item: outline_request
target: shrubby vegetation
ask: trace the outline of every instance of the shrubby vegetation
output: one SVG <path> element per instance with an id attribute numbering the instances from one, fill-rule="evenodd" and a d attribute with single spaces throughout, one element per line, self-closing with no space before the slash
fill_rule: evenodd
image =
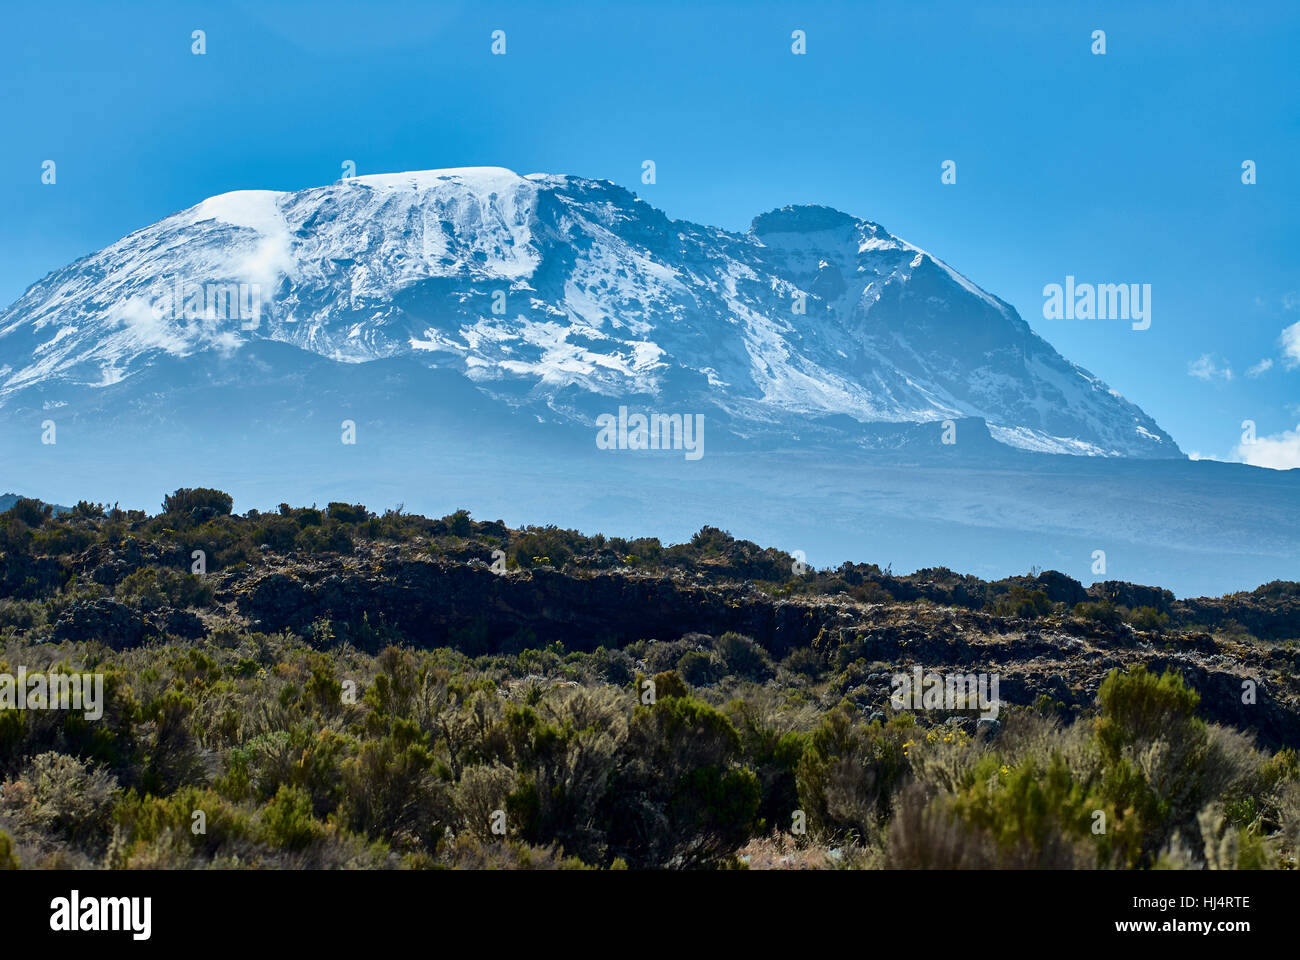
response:
<path id="1" fill-rule="evenodd" d="M 316 651 L 297 637 L 228 633 L 202 644 L 176 643 L 90 658 L 114 679 L 104 727 L 90 731 L 73 715 L 8 713 L 0 748 L 0 865 L 15 857 L 26 866 L 229 867 L 627 866 L 640 868 L 738 865 L 773 836 L 823 863 L 888 867 L 1281 867 L 1293 865 L 1300 822 L 1300 768 L 1295 751 L 1260 752 L 1245 735 L 1198 719 L 1196 694 L 1175 674 L 1113 673 L 1100 690 L 1096 712 L 1067 726 L 1029 708 L 1009 709 L 993 736 L 950 725 L 923 726 L 909 713 L 867 719 L 846 702 L 823 712 L 801 701 L 796 674 L 781 663 L 766 684 L 729 673 L 697 690 L 671 670 L 649 678 L 636 671 L 643 651 L 537 652 L 472 659 L 449 650 L 386 649 L 374 657 L 347 648 Z M 655 681 L 655 703 L 641 703 L 644 679 Z M 797 815 L 806 819 L 806 834 L 792 833 Z"/>
<path id="2" fill-rule="evenodd" d="M 875 660 L 876 638 L 838 639 L 776 652 L 737 630 L 570 650 L 564 642 L 494 646 L 464 630 L 434 648 L 419 648 L 387 624 L 318 622 L 268 633 L 238 614 L 227 580 L 189 574 L 189 548 L 201 541 L 214 573 L 332 553 L 370 557 L 393 546 L 448 557 L 479 557 L 483 544 L 503 550 L 511 570 L 657 569 L 755 581 L 772 593 L 830 595 L 857 604 L 938 603 L 924 592 L 942 590 L 950 603 L 993 617 L 1079 619 L 1084 627 L 1155 636 L 1188 614 L 1148 587 L 1077 600 L 1051 578 L 991 585 L 938 570 L 900 578 L 866 565 L 796 579 L 786 557 L 706 528 L 683 546 L 478 522 L 461 512 L 436 520 L 345 503 L 234 516 L 224 493 L 178 490 L 155 518 L 84 502 L 61 516 L 30 502 L 0 517 L 0 671 L 97 672 L 105 678 L 104 716 L 95 722 L 71 712 L 0 710 L 0 867 L 683 868 L 792 865 L 834 867 L 1294 868 L 1300 836 L 1300 761 L 1294 749 L 1262 750 L 1250 734 L 1206 719 L 1200 695 L 1180 672 L 1132 666 L 1109 671 L 1087 708 L 1068 713 L 1047 697 L 1032 706 L 1004 706 L 997 723 L 873 709 L 858 693 L 897 666 Z M 140 617 L 154 630 L 127 644 L 114 638 Z M 1280 584 L 1261 589 L 1272 602 L 1293 602 L 1297 595 Z"/>

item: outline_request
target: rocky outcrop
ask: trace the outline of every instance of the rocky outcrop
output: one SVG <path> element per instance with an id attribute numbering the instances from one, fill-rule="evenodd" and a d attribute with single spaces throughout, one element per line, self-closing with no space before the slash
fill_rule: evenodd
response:
<path id="1" fill-rule="evenodd" d="M 797 603 L 773 600 L 755 590 L 739 587 L 718 587 L 665 577 L 612 573 L 570 577 L 548 568 L 497 575 L 484 563 L 457 564 L 441 561 L 403 560 L 378 563 L 372 570 L 347 570 L 338 565 L 292 575 L 280 571 L 257 579 L 237 595 L 237 609 L 261 631 L 300 630 L 319 620 L 330 620 L 336 628 L 363 624 L 391 627 L 420 646 L 468 645 L 473 653 L 505 649 L 518 634 L 530 633 L 536 646 L 560 642 L 568 649 L 585 650 L 622 646 L 639 639 L 674 639 L 693 631 L 717 635 L 731 630 L 750 636 L 777 658 L 808 644 L 827 626 L 850 617 L 841 605 Z"/>
<path id="2" fill-rule="evenodd" d="M 137 646 L 151 639 L 160 639 L 166 635 L 187 639 L 198 639 L 206 634 L 206 625 L 195 613 L 166 606 L 147 615 L 137 607 L 111 598 L 75 600 L 62 614 L 53 627 L 53 638 L 57 641 L 80 642 L 100 642 L 118 651 Z"/>

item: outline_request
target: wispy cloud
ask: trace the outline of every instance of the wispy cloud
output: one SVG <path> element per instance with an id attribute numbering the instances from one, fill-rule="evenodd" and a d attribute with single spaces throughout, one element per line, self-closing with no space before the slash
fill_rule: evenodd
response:
<path id="1" fill-rule="evenodd" d="M 1281 341 L 1286 365 L 1290 369 L 1300 364 L 1300 321 L 1284 329 L 1281 335 Z"/>
<path id="2" fill-rule="evenodd" d="M 1265 358 L 1249 368 L 1247 372 L 1248 377 L 1257 378 L 1272 368 L 1274 364 L 1273 358 Z"/>
<path id="3" fill-rule="evenodd" d="M 1233 373 L 1230 367 L 1219 367 L 1210 354 L 1204 354 L 1197 360 L 1188 364 L 1188 375 L 1209 382 L 1214 380 L 1231 381 L 1233 377 Z"/>

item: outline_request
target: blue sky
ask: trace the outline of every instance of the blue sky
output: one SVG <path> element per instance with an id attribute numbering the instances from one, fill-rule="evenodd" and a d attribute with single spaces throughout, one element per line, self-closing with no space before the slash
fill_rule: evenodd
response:
<path id="1" fill-rule="evenodd" d="M 1189 453 L 1300 466 L 1300 179 L 1300 4 L 1074 4 L 657 2 L 649 3 L 262 3 L 8 3 L 0 53 L 6 95 L 0 103 L 0 302 L 9 303 L 44 274 L 209 195 L 242 188 L 297 189 L 334 181 L 350 159 L 359 174 L 470 165 L 586 175 L 621 182 L 675 217 L 742 230 L 757 213 L 792 202 L 821 202 L 865 217 L 930 251 L 1014 306 L 1052 345 L 1146 409 Z M 1151 284 L 1153 324 L 1143 332 L 1120 320 L 1044 320 L 1042 288 L 1070 274 L 1082 282 Z M 1238 448 L 1246 418 L 1271 442 Z M 490 33 L 506 30 L 507 55 L 491 56 Z M 791 32 L 806 31 L 807 54 L 791 54 Z M 190 53 L 194 29 L 206 31 L 207 54 Z M 957 162 L 957 184 L 940 183 L 944 160 Z M 1091 33 L 1106 31 L 1106 55 L 1091 54 Z M 57 163 L 57 184 L 41 184 L 41 163 Z M 639 182 L 645 159 L 657 164 L 657 184 Z M 1256 162 L 1257 184 L 1241 184 L 1244 160 Z"/>

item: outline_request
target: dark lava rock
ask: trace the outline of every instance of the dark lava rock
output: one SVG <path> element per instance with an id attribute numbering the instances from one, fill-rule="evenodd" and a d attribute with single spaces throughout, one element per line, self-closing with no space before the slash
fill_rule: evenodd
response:
<path id="1" fill-rule="evenodd" d="M 202 619 L 191 611 L 169 608 L 154 615 L 154 621 L 159 631 L 167 634 L 185 639 L 197 639 L 206 635 L 207 629 Z"/>
<path id="2" fill-rule="evenodd" d="M 99 641 L 117 650 L 137 646 L 155 631 L 144 616 L 131 607 L 112 599 L 102 598 L 91 600 L 78 600 L 68 607 L 55 625 L 53 633 L 55 640 L 78 642 Z"/>
<path id="3" fill-rule="evenodd" d="M 1087 595 L 1095 600 L 1106 600 L 1117 606 L 1122 606 L 1134 609 L 1141 607 L 1150 607 L 1159 612 L 1169 612 L 1176 601 L 1172 592 L 1163 588 L 1138 585 L 1120 581 L 1106 581 L 1092 584 L 1087 590 Z"/>

